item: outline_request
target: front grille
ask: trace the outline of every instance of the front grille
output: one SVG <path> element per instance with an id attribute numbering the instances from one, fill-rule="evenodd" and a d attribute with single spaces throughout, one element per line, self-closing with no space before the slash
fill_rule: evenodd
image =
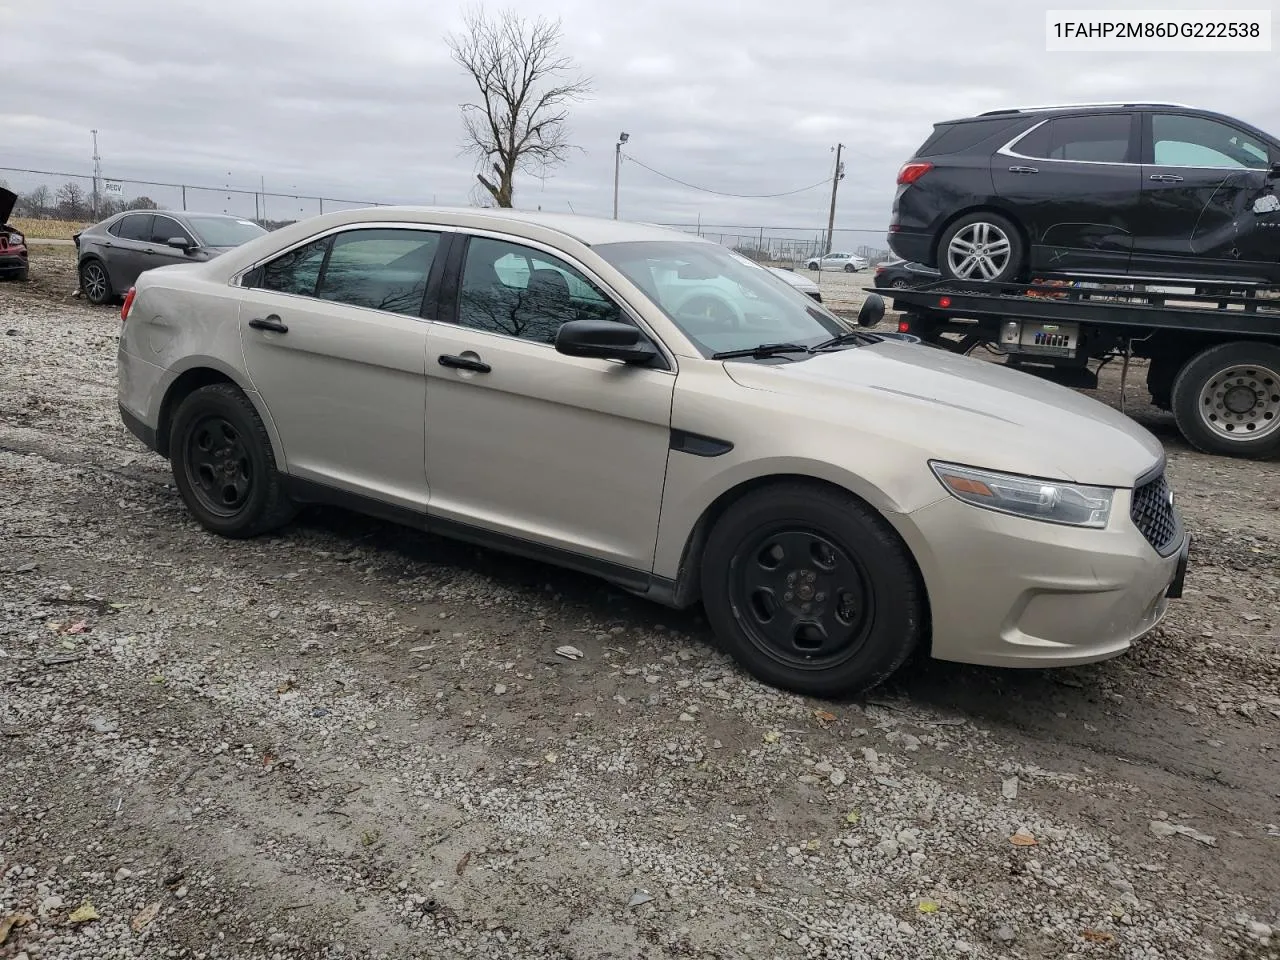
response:
<path id="1" fill-rule="evenodd" d="M 1163 474 L 1134 488 L 1130 511 L 1131 518 L 1140 531 L 1157 552 L 1164 556 L 1171 553 L 1180 540 L 1181 526 L 1171 499 L 1170 489 Z"/>

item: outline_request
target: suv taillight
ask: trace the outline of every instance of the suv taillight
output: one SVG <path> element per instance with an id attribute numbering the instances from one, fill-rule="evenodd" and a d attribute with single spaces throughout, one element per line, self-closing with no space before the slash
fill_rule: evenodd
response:
<path id="1" fill-rule="evenodd" d="M 121 311 L 121 319 L 123 323 L 126 320 L 133 304 L 136 293 L 136 287 L 130 287 L 124 300 Z"/>
<path id="2" fill-rule="evenodd" d="M 897 185 L 908 185 L 915 182 L 932 169 L 934 165 L 929 162 L 907 162 L 900 168 L 897 179 Z"/>

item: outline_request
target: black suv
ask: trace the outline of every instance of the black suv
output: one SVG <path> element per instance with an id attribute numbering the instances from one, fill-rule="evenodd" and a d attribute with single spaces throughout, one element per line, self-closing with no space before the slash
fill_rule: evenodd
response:
<path id="1" fill-rule="evenodd" d="M 895 254 L 937 268 L 948 278 L 1001 281 L 1065 274 L 1241 282 L 1280 286 L 1280 141 L 1233 117 L 1173 104 L 1133 103 L 1006 109 L 937 124 L 932 134 L 900 170 L 888 242 Z"/>

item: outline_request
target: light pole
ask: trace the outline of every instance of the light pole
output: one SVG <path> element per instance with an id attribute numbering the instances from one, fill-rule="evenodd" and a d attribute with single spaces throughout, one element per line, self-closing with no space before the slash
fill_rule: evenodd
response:
<path id="1" fill-rule="evenodd" d="M 629 134 L 625 132 L 621 132 L 615 150 L 615 169 L 614 188 L 613 219 L 618 219 L 618 207 L 619 185 L 621 154 L 621 146 L 629 140 Z"/>

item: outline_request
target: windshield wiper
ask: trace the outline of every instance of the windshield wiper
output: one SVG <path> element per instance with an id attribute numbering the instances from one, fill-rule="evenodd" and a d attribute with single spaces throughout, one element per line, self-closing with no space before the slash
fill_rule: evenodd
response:
<path id="1" fill-rule="evenodd" d="M 858 330 L 853 330 L 824 341 L 810 348 L 814 352 L 836 347 L 857 343 L 868 344 L 883 342 L 883 338 L 874 334 Z"/>
<path id="2" fill-rule="evenodd" d="M 723 351 L 711 354 L 711 358 L 716 360 L 748 357 L 762 359 L 789 353 L 809 353 L 811 348 L 795 343 L 762 343 L 750 348 Z"/>

